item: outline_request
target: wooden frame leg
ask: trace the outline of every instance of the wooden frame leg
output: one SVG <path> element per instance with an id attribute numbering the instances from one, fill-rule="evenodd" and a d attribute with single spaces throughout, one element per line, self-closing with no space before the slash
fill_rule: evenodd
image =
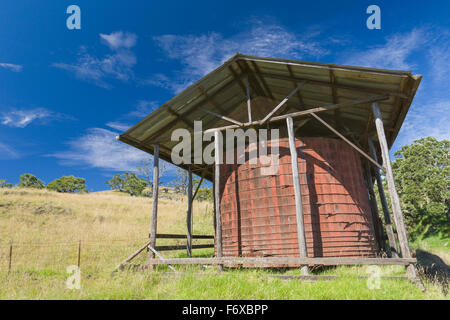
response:
<path id="1" fill-rule="evenodd" d="M 367 189 L 369 197 L 369 201 L 371 212 L 371 216 L 373 225 L 377 240 L 378 246 L 380 251 L 384 250 L 388 251 L 389 248 L 386 247 L 384 234 L 380 218 L 379 219 L 379 214 L 376 200 L 375 195 L 373 188 L 372 176 L 371 175 L 370 166 L 366 160 L 364 163 L 365 174 L 364 174 L 367 186 Z"/>
<path id="2" fill-rule="evenodd" d="M 150 237 L 150 244 L 152 247 L 156 247 L 157 220 L 158 206 L 158 200 L 159 178 L 159 146 L 157 143 L 154 147 L 153 173 L 153 186 L 152 201 L 153 199 L 152 208 L 152 219 Z M 150 258 L 154 258 L 154 253 L 150 251 Z"/>
<path id="3" fill-rule="evenodd" d="M 411 258 L 411 252 L 408 241 L 406 229 L 404 223 L 399 197 L 396 188 L 390 160 L 388 144 L 386 138 L 381 114 L 377 102 L 372 102 L 372 110 L 379 142 L 384 165 L 386 170 L 386 176 L 390 199 L 391 199 L 391 204 L 394 215 L 394 220 L 396 225 L 402 256 L 404 258 Z M 410 264 L 407 268 L 408 273 L 411 279 L 414 281 L 425 291 L 425 288 L 418 277 L 414 264 Z"/>
<path id="4" fill-rule="evenodd" d="M 293 125 L 293 120 L 290 116 L 287 119 L 287 126 L 289 138 L 289 145 L 291 157 L 292 173 L 293 182 L 296 208 L 297 228 L 298 243 L 299 249 L 299 256 L 302 258 L 307 258 L 307 253 L 305 233 L 302 200 L 301 196 L 300 181 L 298 167 L 298 158 L 295 140 Z M 303 275 L 307 275 L 309 270 L 308 271 L 308 266 L 302 266 L 301 270 Z"/>
<path id="5" fill-rule="evenodd" d="M 220 162 L 221 153 L 219 139 L 220 132 L 216 130 L 214 134 L 215 138 L 215 181 L 214 183 L 215 187 L 214 191 L 215 195 L 216 229 L 216 256 L 220 258 L 222 255 L 222 232 L 221 223 L 220 200 Z M 218 265 L 219 272 L 223 271 L 223 265 Z"/>
<path id="6" fill-rule="evenodd" d="M 397 258 L 399 257 L 398 252 L 398 248 L 396 243 L 395 236 L 392 224 L 388 205 L 386 197 L 384 190 L 383 183 L 379 170 L 374 168 L 375 176 L 376 180 L 382 208 L 384 216 L 385 227 L 390 249 L 391 255 L 392 257 Z M 372 140 L 369 136 L 368 140 L 368 144 L 371 151 L 371 154 L 374 160 L 378 162 L 377 154 Z"/>
<path id="7" fill-rule="evenodd" d="M 192 257 L 192 208 L 193 196 L 192 192 L 193 190 L 192 175 L 192 171 L 191 167 L 189 167 L 188 174 L 188 187 L 187 191 L 188 195 L 188 205 L 186 218 L 187 230 L 187 253 L 188 257 Z"/>

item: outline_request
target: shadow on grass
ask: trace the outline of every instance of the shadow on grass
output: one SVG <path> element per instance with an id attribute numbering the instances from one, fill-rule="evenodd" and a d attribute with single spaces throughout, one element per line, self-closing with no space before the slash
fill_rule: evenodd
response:
<path id="1" fill-rule="evenodd" d="M 440 283 L 443 287 L 444 292 L 447 296 L 449 283 L 450 275 L 450 266 L 447 265 L 443 259 L 436 255 L 426 251 L 419 249 L 416 250 L 417 265 L 418 269 L 423 273 L 425 277 L 431 281 Z"/>

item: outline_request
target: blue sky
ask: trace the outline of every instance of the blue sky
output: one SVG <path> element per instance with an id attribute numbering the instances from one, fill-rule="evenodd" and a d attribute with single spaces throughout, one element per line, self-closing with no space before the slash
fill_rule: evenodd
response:
<path id="1" fill-rule="evenodd" d="M 289 2 L 239 1 L 216 2 L 212 1 L 80 1 L 24 1 L 18 0 L 0 3 L 0 178 L 16 184 L 21 173 L 33 173 L 47 183 L 63 175 L 85 176 L 89 191 L 106 189 L 105 181 L 116 172 L 135 169 L 147 155 L 114 139 L 115 136 L 236 53 L 374 67 L 408 70 L 425 76 L 394 146 L 393 150 L 418 138 L 431 135 L 441 139 L 449 139 L 450 89 L 450 1 L 421 2 L 401 1 L 302 1 Z M 68 30 L 66 26 L 66 7 L 76 3 L 81 9 L 81 30 Z M 381 9 L 381 30 L 366 29 L 366 7 L 376 3 Z"/>

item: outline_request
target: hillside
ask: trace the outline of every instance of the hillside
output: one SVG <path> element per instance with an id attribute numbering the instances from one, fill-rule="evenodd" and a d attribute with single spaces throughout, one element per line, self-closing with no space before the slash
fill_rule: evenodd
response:
<path id="1" fill-rule="evenodd" d="M 124 271 L 112 276 L 111 272 L 115 266 L 147 241 L 151 215 L 151 198 L 132 197 L 114 192 L 100 192 L 88 194 L 63 194 L 43 190 L 2 188 L 0 194 L 0 299 L 209 299 L 449 299 L 444 294 L 441 286 L 426 281 L 427 293 L 423 294 L 412 284 L 404 280 L 392 279 L 382 279 L 380 289 L 368 290 L 366 279 L 357 279 L 357 275 L 369 275 L 367 267 L 346 267 L 313 271 L 318 274 L 341 276 L 338 280 L 311 283 L 297 280 L 285 280 L 263 276 L 263 274 L 298 274 L 298 270 L 228 270 L 219 276 L 213 267 L 203 271 L 197 267 L 177 267 L 179 271 L 187 271 L 184 275 L 168 276 L 161 268 L 158 272 L 144 271 Z M 161 197 L 159 209 L 158 233 L 185 233 L 186 201 L 170 193 Z M 213 234 L 213 204 L 206 202 L 194 202 L 193 234 Z M 66 280 L 69 275 L 65 270 L 68 266 L 77 264 L 79 244 L 80 246 L 81 290 L 66 289 Z M 416 245 L 445 259 L 448 265 L 449 249 L 440 239 L 431 243 L 425 241 Z M 402 267 L 386 267 L 381 269 L 383 276 L 401 275 L 405 272 Z M 158 244 L 184 244 L 184 240 L 158 240 Z M 165 256 L 186 256 L 184 251 L 161 252 Z M 194 255 L 212 255 L 212 249 L 194 250 Z M 10 240 L 12 240 L 11 272 L 8 276 Z M 143 252 L 133 263 L 143 263 L 147 254 Z M 199 277 L 200 272 L 208 274 Z"/>

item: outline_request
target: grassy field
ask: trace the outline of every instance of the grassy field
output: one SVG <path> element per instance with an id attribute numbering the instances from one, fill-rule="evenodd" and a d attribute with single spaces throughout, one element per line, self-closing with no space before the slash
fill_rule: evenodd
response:
<path id="1" fill-rule="evenodd" d="M 313 282 L 286 280 L 264 276 L 268 274 L 299 274 L 298 270 L 258 270 L 254 269 L 228 270 L 218 276 L 212 267 L 203 271 L 198 267 L 177 267 L 184 275 L 168 275 L 162 266 L 157 272 L 145 271 L 125 271 L 110 275 L 115 266 L 147 241 L 150 224 L 151 208 L 151 199 L 128 196 L 112 192 L 105 192 L 86 194 L 62 194 L 41 190 L 19 189 L 0 189 L 0 299 L 448 299 L 441 285 L 429 279 L 423 279 L 428 290 L 424 294 L 414 285 L 404 280 L 382 278 L 379 289 L 369 289 L 367 279 L 358 279 L 358 275 L 369 275 L 370 267 L 342 267 L 323 270 L 313 270 L 316 275 L 340 275 L 337 280 Z M 159 203 L 158 233 L 185 233 L 186 202 L 179 199 L 163 199 Z M 194 202 L 194 234 L 213 234 L 213 205 L 208 202 Z M 450 251 L 449 239 L 434 238 L 413 243 L 414 248 L 421 249 L 438 256 L 449 265 Z M 67 289 L 66 280 L 69 275 L 65 270 L 68 266 L 77 264 L 78 242 L 81 241 L 81 289 Z M 383 276 L 404 274 L 404 267 L 384 267 L 379 270 Z M 13 243 L 11 271 L 8 275 L 9 245 L 11 239 Z M 211 249 L 194 250 L 194 256 L 212 255 Z M 158 245 L 185 243 L 175 240 L 159 240 Z M 167 257 L 183 257 L 185 252 L 173 252 L 163 254 Z M 139 264 L 145 261 L 146 253 L 142 253 L 133 263 Z M 196 240 L 197 245 L 209 240 Z M 198 276 L 201 271 L 204 275 Z"/>

